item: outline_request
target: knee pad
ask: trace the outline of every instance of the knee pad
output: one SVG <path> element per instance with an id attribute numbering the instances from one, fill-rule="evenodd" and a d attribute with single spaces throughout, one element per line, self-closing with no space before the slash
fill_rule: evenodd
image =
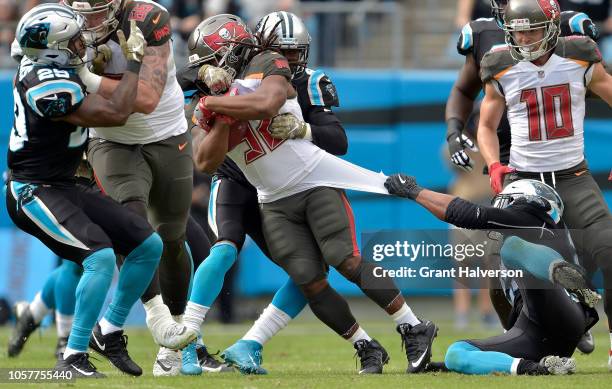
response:
<path id="1" fill-rule="evenodd" d="M 110 248 L 104 248 L 106 249 L 99 250 L 93 253 L 89 256 L 83 261 L 83 267 L 85 272 L 92 273 L 102 274 L 112 278 L 114 273 L 115 263 L 115 256 L 114 251 Z"/>

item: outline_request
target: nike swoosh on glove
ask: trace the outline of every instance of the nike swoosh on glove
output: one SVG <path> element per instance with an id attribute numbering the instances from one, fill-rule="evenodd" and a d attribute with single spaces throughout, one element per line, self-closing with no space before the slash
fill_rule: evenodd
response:
<path id="1" fill-rule="evenodd" d="M 415 177 L 399 173 L 388 177 L 384 185 L 391 195 L 407 198 L 414 200 L 423 189 L 417 183 Z"/>

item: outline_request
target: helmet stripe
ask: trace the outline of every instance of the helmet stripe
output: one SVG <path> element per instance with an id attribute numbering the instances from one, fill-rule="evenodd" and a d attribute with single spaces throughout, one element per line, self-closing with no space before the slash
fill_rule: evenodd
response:
<path id="1" fill-rule="evenodd" d="M 277 15 L 278 19 L 280 20 L 280 24 L 282 29 L 282 38 L 284 38 L 287 34 L 287 26 L 284 18 L 283 17 L 282 12 L 278 12 Z M 274 27 L 273 25 L 272 27 Z"/>
<path id="2" fill-rule="evenodd" d="M 293 38 L 293 33 L 294 35 L 293 28 L 293 17 L 286 12 L 283 12 L 289 23 L 289 37 L 292 38 Z"/>

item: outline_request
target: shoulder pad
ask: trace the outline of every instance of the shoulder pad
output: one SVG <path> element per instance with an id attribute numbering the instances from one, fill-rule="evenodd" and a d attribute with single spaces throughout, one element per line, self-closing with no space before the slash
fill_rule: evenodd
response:
<path id="1" fill-rule="evenodd" d="M 486 53 L 481 62 L 480 76 L 484 84 L 499 76 L 502 72 L 518 63 L 511 55 L 509 46 L 501 46 L 493 49 Z"/>
<path id="2" fill-rule="evenodd" d="M 580 12 L 566 11 L 561 13 L 561 36 L 580 35 L 587 36 L 594 40 L 597 40 L 599 36 L 599 31 L 597 27 L 589 17 L 587 14 Z"/>
<path id="3" fill-rule="evenodd" d="M 460 54 L 465 56 L 474 51 L 475 47 L 476 37 L 482 32 L 486 30 L 492 30 L 490 29 L 498 30 L 499 28 L 493 18 L 481 18 L 467 23 L 461 30 L 457 44 L 457 50 Z"/>
<path id="4" fill-rule="evenodd" d="M 592 63 L 602 62 L 602 56 L 596 43 L 590 38 L 586 36 L 572 36 L 560 38 L 555 49 L 555 54 L 565 58 Z"/>
<path id="5" fill-rule="evenodd" d="M 78 109 L 85 97 L 85 88 L 74 74 L 69 77 L 44 77 L 52 72 L 68 72 L 64 70 L 43 67 L 36 70 L 30 74 L 37 72 L 39 81 L 37 84 L 32 83 L 27 89 L 25 93 L 25 99 L 29 107 L 37 114 L 42 117 L 51 118 L 56 118 L 68 115 Z M 62 73 L 57 74 L 64 75 Z"/>
<path id="6" fill-rule="evenodd" d="M 269 50 L 259 53 L 250 60 L 243 73 L 243 79 L 262 79 L 272 75 L 277 75 L 284 76 L 289 82 L 291 79 L 291 73 L 287 59 L 279 53 Z"/>
<path id="7" fill-rule="evenodd" d="M 126 5 L 127 18 L 125 18 L 121 28 L 125 33 L 127 39 L 128 36 L 130 21 L 135 20 L 138 26 L 142 31 L 148 46 L 160 46 L 167 42 L 171 37 L 172 32 L 170 24 L 170 15 L 166 9 L 162 6 L 152 2 L 135 0 Z"/>
<path id="8" fill-rule="evenodd" d="M 314 106 L 325 106 L 330 107 L 332 106 L 339 107 L 339 99 L 337 91 L 334 85 L 328 76 L 322 70 L 317 70 L 309 74 L 307 85 L 310 104 Z"/>

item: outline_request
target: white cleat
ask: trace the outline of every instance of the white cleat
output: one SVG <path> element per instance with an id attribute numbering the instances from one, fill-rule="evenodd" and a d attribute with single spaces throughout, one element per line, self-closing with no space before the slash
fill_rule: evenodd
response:
<path id="1" fill-rule="evenodd" d="M 197 339 L 198 334 L 194 331 L 181 324 L 176 323 L 172 320 L 167 321 L 158 321 L 151 327 L 149 327 L 155 341 L 159 345 L 174 350 L 179 350 L 183 348 L 191 342 Z"/>
<path id="2" fill-rule="evenodd" d="M 570 358 L 554 356 L 547 356 L 540 361 L 540 365 L 544 367 L 551 375 L 560 375 L 573 374 L 576 370 L 576 363 L 574 359 Z"/>
<path id="3" fill-rule="evenodd" d="M 153 368 L 153 376 L 157 377 L 168 376 L 176 376 L 180 374 L 181 362 L 181 356 L 180 351 L 172 350 L 164 347 L 160 347 L 159 351 L 156 358 Z"/>

